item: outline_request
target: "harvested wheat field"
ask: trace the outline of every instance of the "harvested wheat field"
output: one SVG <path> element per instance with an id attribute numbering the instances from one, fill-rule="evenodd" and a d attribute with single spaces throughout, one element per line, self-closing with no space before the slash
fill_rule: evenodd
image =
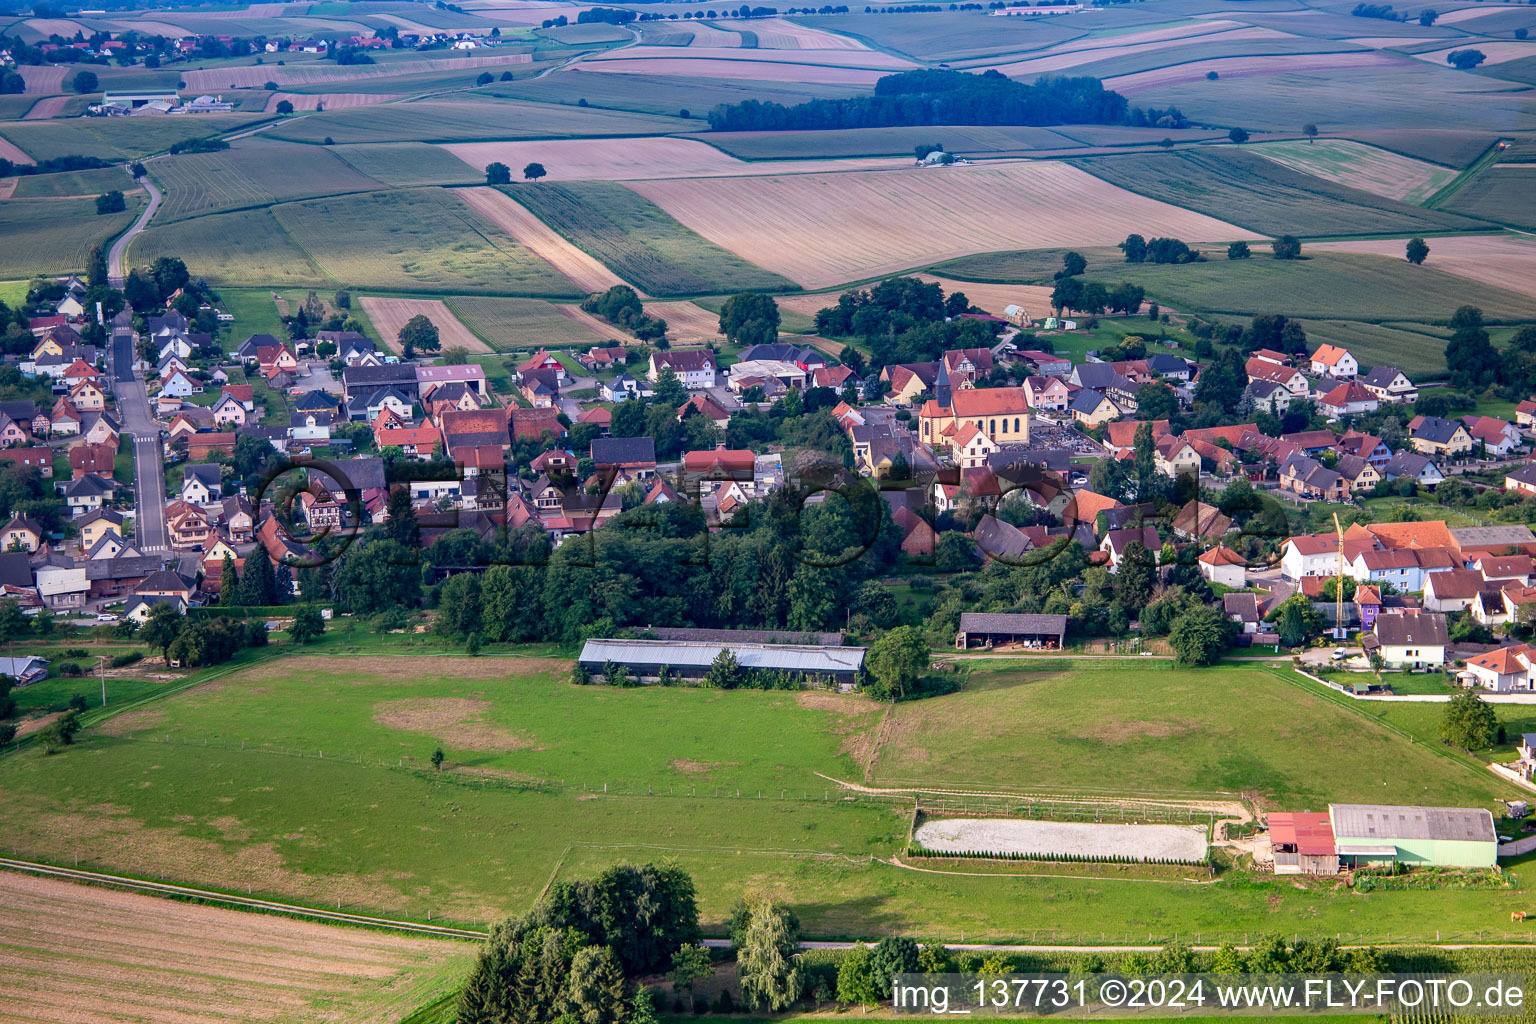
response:
<path id="1" fill-rule="evenodd" d="M 54 65 L 50 66 L 28 66 L 21 70 L 25 83 L 25 95 L 43 95 L 63 93 L 63 82 L 66 75 L 72 73 L 72 69 L 67 65 Z"/>
<path id="2" fill-rule="evenodd" d="M 1536 41 L 1498 40 L 1478 39 L 1471 43 L 1453 46 L 1445 49 L 1418 53 L 1413 55 L 1417 59 L 1444 66 L 1448 54 L 1460 49 L 1473 48 L 1483 53 L 1486 57 L 1486 65 L 1493 65 L 1536 56 Z"/>
<path id="3" fill-rule="evenodd" d="M 687 47 L 684 60 L 700 62 L 716 59 L 735 64 L 755 61 L 783 63 L 792 66 L 819 65 L 853 68 L 903 70 L 916 66 L 912 61 L 886 53 L 865 49 L 800 50 L 775 52 L 745 51 L 728 48 L 716 51 L 708 47 Z M 640 45 L 609 52 L 619 61 L 680 60 L 679 47 L 656 47 Z M 583 67 L 590 70 L 601 66 L 609 54 L 599 54 L 584 60 Z"/>
<path id="4" fill-rule="evenodd" d="M 1193 62 L 1105 79 L 1105 87 L 1128 95 L 1159 87 L 1204 79 L 1209 72 L 1216 72 L 1222 77 L 1236 77 L 1270 75 L 1366 67 L 1400 65 L 1407 63 L 1409 58 L 1378 51 L 1317 54 L 1273 55 L 1219 58 Z"/>
<path id="5" fill-rule="evenodd" d="M 701 344 L 721 339 L 718 314 L 709 311 L 689 301 L 673 301 L 669 302 L 648 302 L 644 304 L 644 312 L 664 319 L 668 325 L 668 335 L 675 344 Z"/>
<path id="6" fill-rule="evenodd" d="M 368 296 L 360 299 L 364 310 L 390 350 L 399 353 L 398 335 L 405 323 L 416 315 L 426 315 L 438 329 L 442 348 L 462 347 L 472 353 L 493 353 L 492 349 L 458 320 L 443 302 L 439 300 L 374 297 Z"/>
<path id="7" fill-rule="evenodd" d="M 24 151 L 0 135 L 0 157 L 18 165 L 30 165 L 35 164 L 35 160 Z"/>
<path id="8" fill-rule="evenodd" d="M 600 61 L 584 61 L 580 66 L 584 71 L 630 74 L 859 86 L 871 86 L 891 70 L 835 67 L 785 61 L 709 59 L 675 57 L 678 48 L 657 48 L 674 54 L 671 58 L 639 59 L 612 58 Z M 634 53 L 631 47 L 613 53 L 627 55 Z"/>
<path id="9" fill-rule="evenodd" d="M 547 262 L 581 289 L 589 293 L 603 291 L 614 285 L 625 283 L 602 263 L 567 240 L 541 221 L 529 210 L 502 192 L 490 187 L 461 189 L 456 193 L 469 207 L 516 240 L 521 245 Z"/>
<path id="10" fill-rule="evenodd" d="M 392 1024 L 445 993 L 471 966 L 476 948 L 469 943 L 394 935 L 202 906 L 3 871 L 0 875 L 0 932 L 6 936 L 0 955 L 0 1011 L 6 1021 L 85 1024 L 131 1021 L 173 1021 L 179 1024 L 222 1024 L 229 1021 L 334 1022 L 341 1024 Z"/>
<path id="11" fill-rule="evenodd" d="M 980 64 L 973 69 L 995 68 L 1009 75 L 1037 73 L 1099 61 L 1174 48 L 1218 42 L 1270 39 L 1295 38 L 1291 35 L 1277 30 L 1221 20 L 1213 20 L 1139 32 L 1074 40 L 1041 50 L 1029 56 L 1005 62 L 992 61 Z"/>
<path id="12" fill-rule="evenodd" d="M 691 33 L 691 38 L 687 45 L 693 47 L 741 48 L 743 38 L 740 33 L 718 28 L 701 22 L 692 22 L 684 25 L 677 30 Z M 675 27 L 668 23 L 663 27 L 669 29 Z"/>
<path id="13" fill-rule="evenodd" d="M 998 162 L 938 169 L 717 179 L 702 183 L 690 181 L 643 181 L 629 184 L 686 226 L 748 260 L 810 288 L 820 288 L 922 266 L 963 255 L 1005 250 L 1116 244 L 1132 231 L 1202 241 L 1256 239 L 1260 236 L 1225 222 L 1131 193 L 1061 162 Z"/>
<path id="14" fill-rule="evenodd" d="M 251 65 L 211 70 L 186 71 L 182 73 L 186 92 L 217 91 L 233 88 L 260 88 L 270 80 L 280 86 L 310 85 L 422 74 L 441 71 L 472 71 L 476 69 L 528 63 L 532 61 L 529 53 L 506 53 L 491 57 L 446 58 L 388 64 L 360 65 L 337 67 Z"/>
<path id="15" fill-rule="evenodd" d="M 471 167 L 483 167 L 497 160 L 515 169 L 537 159 L 553 171 L 550 180 L 598 180 L 621 181 L 655 178 L 689 178 L 905 167 L 912 162 L 906 158 L 841 158 L 747 162 L 698 140 L 670 137 L 627 138 L 620 147 L 606 138 L 458 143 L 441 146 Z"/>
<path id="16" fill-rule="evenodd" d="M 314 94 L 279 92 L 270 95 L 264 113 L 275 113 L 277 105 L 280 101 L 286 100 L 291 103 L 295 111 L 313 111 L 323 109 L 327 111 L 378 104 L 400 98 L 392 94 L 346 93 L 330 93 Z"/>
<path id="17" fill-rule="evenodd" d="M 1473 236 L 1429 238 L 1430 254 L 1423 266 L 1536 298 L 1536 238 L 1510 235 L 1479 235 Z M 1371 239 L 1310 243 L 1309 248 L 1325 251 L 1377 254 L 1401 259 L 1405 253 L 1406 238 L 1392 239 Z"/>
<path id="18" fill-rule="evenodd" d="M 51 96 L 39 100 L 24 114 L 23 119 L 28 120 L 45 119 L 55 117 L 63 111 L 70 98 L 65 96 Z"/>
<path id="19" fill-rule="evenodd" d="M 1253 146 L 1251 152 L 1298 171 L 1351 187 L 1411 203 L 1422 203 L 1457 175 L 1454 170 L 1371 146 L 1347 140 L 1325 140 L 1318 142 L 1287 141 Z"/>
<path id="20" fill-rule="evenodd" d="M 1507 5 L 1481 4 L 1476 7 L 1468 7 L 1440 14 L 1436 20 L 1436 24 L 1456 24 L 1505 11 L 1522 9 L 1519 5 Z"/>
<path id="21" fill-rule="evenodd" d="M 807 50 L 868 50 L 867 46 L 858 40 L 821 29 L 789 22 L 781 17 L 750 21 L 750 29 L 756 37 L 758 49 Z"/>
<path id="22" fill-rule="evenodd" d="M 938 283 L 947 295 L 957 291 L 964 293 L 970 303 L 995 316 L 1003 317 L 1003 310 L 1010 304 L 1020 305 L 1036 318 L 1051 315 L 1050 297 L 1053 289 L 1049 286 L 971 282 L 954 280 L 927 274 L 918 275 L 921 281 Z"/>
<path id="23" fill-rule="evenodd" d="M 643 344 L 638 338 L 619 327 L 598 318 L 580 309 L 579 305 L 569 304 L 560 304 L 556 308 L 565 316 L 592 333 L 599 339 L 616 342 L 625 345 L 638 345 Z"/>

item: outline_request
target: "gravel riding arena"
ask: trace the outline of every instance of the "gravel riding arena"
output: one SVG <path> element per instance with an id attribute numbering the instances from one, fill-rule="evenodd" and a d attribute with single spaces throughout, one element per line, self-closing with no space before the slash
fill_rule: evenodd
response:
<path id="1" fill-rule="evenodd" d="M 927 821 L 916 830 L 915 839 L 929 854 L 968 853 L 1024 854 L 1043 859 L 1053 856 L 1075 859 L 1111 858 L 1155 862 L 1200 862 L 1206 857 L 1206 826 L 1109 824 L 1008 819 L 961 819 Z"/>

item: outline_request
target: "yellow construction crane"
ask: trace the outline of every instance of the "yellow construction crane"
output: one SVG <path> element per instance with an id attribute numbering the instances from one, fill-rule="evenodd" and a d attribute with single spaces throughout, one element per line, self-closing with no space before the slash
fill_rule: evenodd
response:
<path id="1" fill-rule="evenodd" d="M 1338 516 L 1334 511 L 1333 518 L 1336 529 L 1338 551 L 1337 552 L 1337 565 L 1335 607 L 1335 639 L 1344 639 L 1347 634 L 1343 613 L 1344 595 L 1345 562 L 1344 543 L 1344 532 Z"/>

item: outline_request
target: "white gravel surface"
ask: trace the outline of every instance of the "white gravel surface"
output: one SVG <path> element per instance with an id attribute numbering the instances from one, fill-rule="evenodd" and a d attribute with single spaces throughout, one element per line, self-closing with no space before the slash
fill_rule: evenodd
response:
<path id="1" fill-rule="evenodd" d="M 1110 824 L 1004 819 L 946 819 L 926 822 L 917 829 L 915 838 L 924 850 L 936 853 L 953 852 L 1024 853 L 1039 855 L 1070 855 L 1086 857 L 1121 857 L 1139 860 L 1199 861 L 1206 857 L 1206 826 Z"/>

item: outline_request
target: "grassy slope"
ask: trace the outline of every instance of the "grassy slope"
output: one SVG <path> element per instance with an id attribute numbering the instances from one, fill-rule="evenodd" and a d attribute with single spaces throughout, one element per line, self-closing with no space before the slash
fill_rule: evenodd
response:
<path id="1" fill-rule="evenodd" d="M 119 168 L 112 167 L 87 170 L 31 175 L 18 177 L 13 198 L 52 198 L 78 196 L 95 196 L 110 190 L 128 191 L 134 187 L 134 181 Z"/>
<path id="2" fill-rule="evenodd" d="M 607 181 L 538 184 L 503 190 L 568 239 L 604 263 L 618 275 L 653 295 L 681 295 L 748 289 L 793 289 L 793 282 L 758 267 L 689 230 L 650 201 L 622 185 Z"/>
<path id="3" fill-rule="evenodd" d="M 1247 877 L 1205 886 L 1119 879 L 1117 869 L 1093 878 L 971 877 L 907 872 L 868 858 L 896 851 L 906 831 L 903 815 L 875 805 L 776 799 L 778 787 L 821 796 L 815 768 L 843 776 L 878 715 L 849 700 L 850 716 L 805 708 L 789 693 L 571 688 L 558 664 L 458 659 L 448 662 L 276 662 L 168 700 L 85 736 L 77 747 L 49 759 L 30 752 L 0 762 L 0 828 L 13 852 L 147 872 L 166 866 L 167 878 L 253 888 L 299 898 L 466 920 L 523 909 L 550 878 L 583 874 L 612 861 L 676 854 L 699 880 L 705 918 L 717 931 L 737 893 L 758 887 L 790 899 L 813 935 L 871 936 L 899 930 L 926 937 L 1027 940 L 1054 936 L 1084 941 L 1302 928 L 1370 937 L 1472 933 L 1519 903 L 1518 893 L 1418 892 L 1361 895 Z M 1151 784 L 1163 790 L 1238 784 L 1276 790 L 1294 801 L 1373 797 L 1488 803 L 1497 781 L 1258 669 L 1215 672 L 1083 671 L 1048 678 L 980 664 L 970 692 L 893 710 L 878 771 L 899 745 L 926 778 L 946 782 L 962 771 L 1011 788 Z M 522 776 L 570 772 L 571 789 L 508 789 Z M 394 767 L 422 763 L 440 741 L 451 768 L 441 776 Z M 488 702 L 454 709 L 451 705 L 389 702 L 452 699 Z M 303 758 L 257 749 L 263 743 L 309 750 Z M 392 711 L 416 716 L 385 725 L 374 718 Z"/>
<path id="4" fill-rule="evenodd" d="M 1483 170 L 1458 190 L 1443 204 L 1446 209 L 1496 222 L 1524 228 L 1536 228 L 1536 167 L 1501 167 L 1496 164 Z"/>
<path id="5" fill-rule="evenodd" d="M 0 133 L 38 161 L 72 154 L 107 159 L 126 159 L 161 151 L 178 141 L 218 134 L 255 122 L 255 118 L 233 115 L 199 115 L 194 117 L 140 118 L 85 118 L 62 121 L 25 122 L 5 125 Z"/>

